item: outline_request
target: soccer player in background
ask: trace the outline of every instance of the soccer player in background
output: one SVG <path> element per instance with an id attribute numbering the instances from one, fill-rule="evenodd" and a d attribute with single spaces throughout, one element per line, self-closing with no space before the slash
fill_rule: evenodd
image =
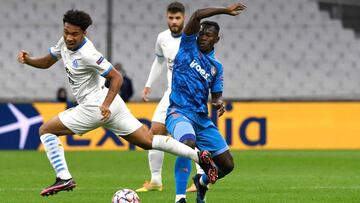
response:
<path id="1" fill-rule="evenodd" d="M 155 47 L 155 58 L 152 65 L 151 70 L 142 95 L 144 101 L 149 101 L 148 97 L 150 93 L 152 84 L 158 79 L 164 69 L 167 69 L 167 77 L 168 85 L 166 90 L 154 113 L 150 130 L 151 130 L 153 134 L 166 135 L 167 133 L 165 122 L 167 109 L 169 105 L 169 96 L 171 91 L 172 69 L 174 59 L 178 51 L 181 36 L 184 25 L 185 13 L 185 9 L 184 5 L 178 2 L 171 2 L 167 8 L 167 17 L 168 29 L 162 32 L 158 35 Z M 149 150 L 148 154 L 148 158 L 151 175 L 151 180 L 144 183 L 142 187 L 136 190 L 137 192 L 158 191 L 163 191 L 162 179 L 162 175 L 161 173 L 164 156 L 164 152 L 156 150 Z M 185 192 L 187 180 L 191 172 L 191 162 L 189 166 L 182 164 L 182 157 L 178 157 L 175 166 L 176 192 L 176 201 L 185 196 Z M 196 163 L 197 174 L 202 174 L 203 172 L 201 168 Z"/>
<path id="2" fill-rule="evenodd" d="M 76 185 L 74 180 L 68 169 L 64 154 L 64 149 L 58 136 L 64 135 L 83 134 L 101 126 L 111 131 L 115 134 L 122 137 L 129 142 L 144 149 L 156 149 L 161 150 L 190 158 L 199 163 L 205 171 L 211 173 L 216 169 L 208 151 L 202 151 L 199 153 L 195 150 L 169 137 L 151 134 L 130 112 L 123 101 L 118 94 L 122 81 L 122 76 L 95 48 L 93 44 L 86 36 L 86 30 L 92 23 L 91 17 L 86 12 L 75 10 L 70 10 L 65 13 L 63 20 L 63 35 L 55 46 L 50 48 L 47 55 L 40 57 L 32 57 L 25 51 L 21 51 L 18 55 L 18 62 L 42 69 L 46 69 L 50 67 L 59 60 L 62 59 L 64 64 L 71 90 L 79 105 L 75 107 L 62 112 L 42 125 L 39 130 L 40 138 L 48 158 L 56 174 L 56 180 L 54 184 L 49 186 L 42 190 L 40 194 L 44 196 L 55 194 L 60 191 L 67 190 L 72 190 Z M 109 89 L 103 86 L 105 80 L 104 77 L 110 79 L 110 85 Z"/>
<path id="3" fill-rule="evenodd" d="M 219 33 L 220 27 L 216 22 L 210 21 L 205 21 L 201 22 L 202 19 L 216 15 L 223 14 L 234 16 L 239 15 L 241 10 L 246 8 L 243 4 L 237 3 L 225 8 L 210 8 L 200 9 L 193 13 L 185 27 L 182 35 L 179 50 L 176 56 L 173 67 L 172 90 L 170 96 L 170 104 L 166 121 L 166 126 L 169 133 L 176 139 L 194 148 L 196 146 L 202 150 L 207 150 L 211 152 L 215 163 L 218 168 L 218 178 L 222 178 L 233 170 L 234 166 L 233 159 L 228 146 L 217 128 L 208 116 L 207 102 L 210 89 L 211 93 L 211 103 L 218 111 L 220 117 L 225 111 L 222 95 L 223 89 L 223 68 L 220 62 L 215 59 L 214 45 L 219 41 Z M 216 176 L 211 174 L 195 175 L 193 180 L 197 188 L 197 203 L 204 203 L 208 184 L 216 182 Z M 181 201 L 186 203 L 186 198 Z"/>

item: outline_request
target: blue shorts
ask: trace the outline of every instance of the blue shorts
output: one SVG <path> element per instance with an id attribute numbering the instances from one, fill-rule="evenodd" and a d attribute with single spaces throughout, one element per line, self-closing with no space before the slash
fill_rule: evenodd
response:
<path id="1" fill-rule="evenodd" d="M 211 125 L 205 128 L 198 124 L 192 121 L 185 116 L 177 112 L 173 112 L 167 116 L 165 124 L 168 131 L 176 140 L 180 141 L 183 135 L 196 134 L 196 143 L 197 147 L 201 150 L 206 150 L 212 153 L 212 156 L 216 156 L 230 149 L 229 148 L 226 142 L 220 133 L 217 127 L 211 122 Z M 186 124 L 190 124 L 190 128 L 183 128 Z M 176 136 L 175 135 L 174 131 L 177 131 Z"/>

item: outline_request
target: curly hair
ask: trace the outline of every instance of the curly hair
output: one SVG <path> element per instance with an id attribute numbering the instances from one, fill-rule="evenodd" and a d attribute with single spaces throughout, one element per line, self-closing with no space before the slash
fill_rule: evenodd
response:
<path id="1" fill-rule="evenodd" d="M 213 26 L 218 33 L 220 31 L 220 27 L 218 23 L 214 21 L 204 21 L 200 23 L 202 24 L 200 25 L 205 26 Z"/>
<path id="2" fill-rule="evenodd" d="M 84 31 L 92 24 L 92 20 L 90 16 L 90 15 L 83 11 L 75 10 L 68 10 L 64 15 L 63 20 L 63 24 L 67 23 L 78 26 Z"/>

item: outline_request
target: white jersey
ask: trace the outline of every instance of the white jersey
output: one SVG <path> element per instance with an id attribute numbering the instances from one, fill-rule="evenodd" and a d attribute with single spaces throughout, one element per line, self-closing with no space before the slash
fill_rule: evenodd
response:
<path id="1" fill-rule="evenodd" d="M 152 84 L 160 76 L 163 69 L 166 65 L 167 71 L 167 77 L 168 85 L 167 89 L 164 94 L 155 111 L 152 120 L 154 122 L 165 124 L 166 115 L 167 109 L 169 105 L 169 96 L 171 92 L 172 74 L 172 69 L 174 64 L 174 60 L 177 54 L 180 45 L 181 37 L 174 37 L 169 29 L 168 29 L 158 34 L 155 49 L 155 53 L 156 57 L 152 65 L 148 80 L 145 86 L 150 88 Z"/>
<path id="2" fill-rule="evenodd" d="M 91 99 L 97 95 L 103 95 L 104 93 L 103 88 L 105 77 L 112 68 L 111 63 L 106 60 L 95 48 L 92 42 L 87 38 L 85 38 L 81 45 L 74 51 L 67 49 L 63 37 L 62 37 L 55 46 L 48 49 L 50 53 L 56 60 L 63 59 L 64 64 L 67 75 L 71 89 L 72 93 L 75 97 L 78 103 L 80 104 L 92 102 L 99 103 L 100 101 L 96 99 Z"/>
<path id="3" fill-rule="evenodd" d="M 180 44 L 181 39 L 181 35 L 177 37 L 172 36 L 171 31 L 168 29 L 164 31 L 158 34 L 158 35 L 155 47 L 155 55 L 159 58 L 163 58 L 166 64 L 167 72 L 167 78 L 168 84 L 167 91 L 171 91 L 172 75 L 172 69 L 175 57 L 176 57 Z M 153 66 L 147 82 L 145 87 L 151 87 L 152 84 L 157 78 L 160 75 L 162 66 L 161 68 L 153 64 Z"/>

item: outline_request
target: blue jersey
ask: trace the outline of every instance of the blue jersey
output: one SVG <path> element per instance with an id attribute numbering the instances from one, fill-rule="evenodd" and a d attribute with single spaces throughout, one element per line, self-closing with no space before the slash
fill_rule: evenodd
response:
<path id="1" fill-rule="evenodd" d="M 172 91 L 170 97 L 170 104 L 168 113 L 174 111 L 178 111 L 182 113 L 187 117 L 197 123 L 208 125 L 202 122 L 209 122 L 208 115 L 207 103 L 209 95 L 209 90 L 213 93 L 223 92 L 223 69 L 221 63 L 214 58 L 214 50 L 207 54 L 202 54 L 197 44 L 197 34 L 189 35 L 183 34 L 181 40 L 179 50 L 174 61 L 172 81 Z"/>

